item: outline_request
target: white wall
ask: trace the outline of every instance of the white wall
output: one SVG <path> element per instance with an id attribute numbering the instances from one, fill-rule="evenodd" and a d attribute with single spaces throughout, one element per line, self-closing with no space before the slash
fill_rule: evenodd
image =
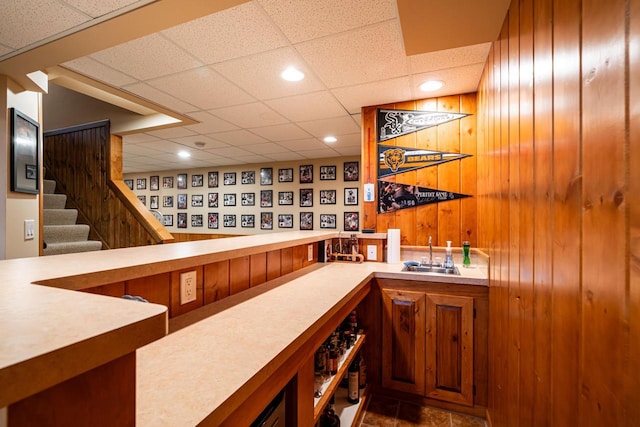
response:
<path id="1" fill-rule="evenodd" d="M 0 218 L 0 259 L 6 259 L 39 256 L 39 195 L 10 192 L 10 141 L 9 137 L 10 127 L 9 108 L 16 108 L 41 124 L 41 95 L 34 92 L 19 92 L 11 81 L 4 76 L 0 76 L 0 94 L 7 94 L 0 97 L 0 108 L 4 108 L 5 114 L 0 120 L 0 164 L 6 165 L 4 174 L 0 178 L 0 212 L 4 213 Z M 24 222 L 27 218 L 36 222 L 35 238 L 30 240 L 24 240 Z M 40 134 L 39 155 L 41 160 L 42 147 Z"/>
<path id="2" fill-rule="evenodd" d="M 173 215 L 173 226 L 166 226 L 171 233 L 247 234 L 253 234 L 300 230 L 300 212 L 313 212 L 313 230 L 335 230 L 331 228 L 321 228 L 320 216 L 327 214 L 336 216 L 335 231 L 344 231 L 344 212 L 360 212 L 363 194 L 360 181 L 344 181 L 343 167 L 345 162 L 358 162 L 360 175 L 360 158 L 355 156 L 263 164 L 241 165 L 237 166 L 148 173 L 125 174 L 124 179 L 133 179 L 133 190 L 135 194 L 146 198 L 146 206 L 150 208 L 151 196 L 158 196 L 158 210 L 164 215 Z M 301 165 L 313 165 L 313 183 L 300 183 L 299 173 Z M 309 207 L 300 207 L 300 189 L 313 189 L 313 205 Z M 273 185 L 260 185 L 260 172 L 262 168 L 273 168 Z M 345 188 L 358 188 L 358 199 L 356 205 L 345 205 Z M 336 166 L 336 180 L 321 180 L 320 172 L 322 166 Z M 271 190 L 273 194 L 273 203 L 271 207 L 260 207 L 260 190 Z M 322 190 L 335 190 L 335 204 L 321 204 L 320 196 Z M 261 214 L 263 213 L 273 213 L 273 228 L 269 230 L 261 230 Z M 278 182 L 279 169 L 293 169 L 293 182 L 284 183 Z M 278 192 L 293 192 L 293 205 L 278 205 Z M 278 215 L 293 215 L 293 228 L 279 228 Z M 242 184 L 242 171 L 254 171 L 256 184 Z M 207 220 L 209 212 L 218 213 L 218 229 L 209 229 Z M 255 206 L 242 206 L 242 193 L 252 193 L 255 198 Z M 218 172 L 218 188 L 208 188 L 208 172 Z M 236 185 L 223 185 L 224 173 L 236 172 Z M 236 227 L 224 227 L 224 214 L 236 214 Z M 242 226 L 242 215 L 254 215 L 255 225 L 252 229 Z M 177 175 L 187 173 L 187 189 L 177 189 Z M 177 228 L 177 213 L 187 213 L 187 228 Z M 218 208 L 208 207 L 208 193 L 218 193 Z M 236 206 L 224 206 L 224 194 L 236 194 Z M 177 209 L 178 194 L 187 194 L 187 209 Z M 192 175 L 203 175 L 203 187 L 192 187 Z M 191 207 L 192 195 L 202 195 L 203 207 Z M 159 176 L 159 189 L 155 191 L 150 190 L 150 176 Z M 202 227 L 192 227 L 192 215 L 202 215 L 203 223 Z M 173 177 L 174 185 L 171 189 L 163 188 L 164 177 Z M 163 207 L 163 199 L 167 196 L 173 197 L 173 208 Z M 146 181 L 146 189 L 138 190 L 136 185 L 139 178 Z"/>

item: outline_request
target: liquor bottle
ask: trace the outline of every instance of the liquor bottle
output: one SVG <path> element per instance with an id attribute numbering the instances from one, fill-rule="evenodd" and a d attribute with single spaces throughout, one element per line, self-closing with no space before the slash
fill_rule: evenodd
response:
<path id="1" fill-rule="evenodd" d="M 329 353 L 329 366 L 330 373 L 331 375 L 335 375 L 337 374 L 338 366 L 338 350 L 333 344 L 330 348 Z"/>
<path id="2" fill-rule="evenodd" d="M 320 427 L 340 427 L 340 420 L 339 416 L 335 412 L 333 406 L 335 402 L 334 396 L 332 396 L 328 404 L 320 418 Z"/>
<path id="3" fill-rule="evenodd" d="M 359 363 L 359 354 L 354 359 L 350 365 L 348 369 L 348 396 L 347 398 L 348 402 L 354 404 L 359 402 Z"/>

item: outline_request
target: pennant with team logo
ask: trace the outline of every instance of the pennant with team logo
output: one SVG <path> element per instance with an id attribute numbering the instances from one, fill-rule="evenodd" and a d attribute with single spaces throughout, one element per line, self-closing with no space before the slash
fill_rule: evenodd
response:
<path id="1" fill-rule="evenodd" d="M 429 150 L 404 147 L 386 146 L 378 143 L 379 166 L 378 169 L 378 177 L 380 178 L 426 167 L 434 166 L 443 163 L 471 156 L 468 154 L 452 153 Z"/>
<path id="2" fill-rule="evenodd" d="M 430 188 L 378 180 L 378 213 L 385 213 L 418 206 L 460 199 L 470 197 L 470 195 L 452 192 L 443 191 Z"/>
<path id="3" fill-rule="evenodd" d="M 379 109 L 377 117 L 378 129 L 378 142 L 382 142 L 391 139 L 407 134 L 462 118 L 469 114 L 445 112 L 435 112 L 411 110 L 397 110 Z"/>

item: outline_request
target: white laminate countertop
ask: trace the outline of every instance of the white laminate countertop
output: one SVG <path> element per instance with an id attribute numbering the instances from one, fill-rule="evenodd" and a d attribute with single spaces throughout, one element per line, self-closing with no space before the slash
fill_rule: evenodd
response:
<path id="1" fill-rule="evenodd" d="M 487 286 L 486 259 L 478 254 L 476 267 L 463 269 L 460 265 L 461 276 L 440 275 L 423 273 L 401 272 L 403 264 L 330 262 L 325 266 L 177 331 L 140 349 L 137 354 L 137 426 L 192 426 L 204 421 L 216 426 L 233 408 L 219 409 L 229 398 L 243 389 L 249 380 L 265 369 L 272 370 L 277 357 L 295 352 L 302 344 L 300 337 L 320 328 L 320 320 L 338 304 L 374 277 L 378 277 Z M 402 261 L 424 253 L 417 249 L 402 254 Z"/>

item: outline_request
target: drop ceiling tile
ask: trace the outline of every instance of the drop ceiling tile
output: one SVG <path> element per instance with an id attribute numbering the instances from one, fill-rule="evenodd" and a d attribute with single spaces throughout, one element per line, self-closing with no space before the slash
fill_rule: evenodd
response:
<path id="1" fill-rule="evenodd" d="M 338 141 L 336 143 L 328 144 L 329 146 L 334 147 L 356 146 L 360 147 L 362 142 L 362 138 L 360 133 L 353 133 L 355 134 L 339 135 L 337 137 Z"/>
<path id="2" fill-rule="evenodd" d="M 334 157 L 339 156 L 338 152 L 330 148 L 326 148 L 322 149 L 312 150 L 300 151 L 297 153 L 306 158 L 311 159 L 321 158 Z"/>
<path id="3" fill-rule="evenodd" d="M 362 123 L 362 119 L 361 114 L 362 113 L 354 114 L 352 112 L 351 117 L 359 128 L 361 128 Z"/>
<path id="4" fill-rule="evenodd" d="M 294 124 L 289 123 L 285 124 L 251 129 L 252 132 L 271 141 L 277 142 L 289 140 L 308 138 L 310 135 L 299 127 Z"/>
<path id="5" fill-rule="evenodd" d="M 56 0 L 23 0 L 19 2 L 3 2 L 2 9 L 2 25 L 0 25 L 0 38 L 3 44 L 14 49 L 22 48 L 82 24 L 90 20 L 90 17 Z"/>
<path id="6" fill-rule="evenodd" d="M 256 98 L 262 100 L 277 98 L 311 92 L 326 89 L 320 80 L 315 76 L 293 48 L 287 47 L 216 64 L 211 66 L 218 72 Z M 283 70 L 290 66 L 294 66 L 305 74 L 305 78 L 298 82 L 290 82 L 283 80 L 280 76 Z"/>
<path id="7" fill-rule="evenodd" d="M 185 126 L 185 128 L 200 134 L 206 134 L 218 132 L 229 131 L 238 129 L 237 126 L 220 119 L 206 112 L 197 112 L 189 113 L 188 115 L 201 123 Z"/>
<path id="8" fill-rule="evenodd" d="M 359 146 L 349 146 L 345 147 L 336 147 L 335 151 L 339 153 L 340 155 L 345 156 L 360 155 L 361 153 L 361 147 Z"/>
<path id="9" fill-rule="evenodd" d="M 171 139 L 184 137 L 196 135 L 196 133 L 187 129 L 184 127 L 171 127 L 169 128 L 146 132 L 150 135 L 162 139 Z"/>
<path id="10" fill-rule="evenodd" d="M 325 149 L 327 145 L 315 138 L 308 138 L 306 139 L 299 140 L 279 141 L 277 144 L 289 150 L 294 151 L 299 151 L 302 149 Z"/>
<path id="11" fill-rule="evenodd" d="M 163 34 L 206 64 L 212 64 L 269 50 L 275 49 L 286 45 L 287 41 L 260 8 L 254 3 L 246 3 L 175 27 L 163 32 Z"/>
<path id="12" fill-rule="evenodd" d="M 237 159 L 248 164 L 261 163 L 265 163 L 270 161 L 271 160 L 267 157 L 258 155 L 244 155 L 246 156 L 241 156 Z"/>
<path id="13" fill-rule="evenodd" d="M 230 158 L 220 157 L 215 160 L 215 163 L 212 163 L 212 165 L 217 166 L 227 166 L 243 164 L 246 163 L 235 158 Z"/>
<path id="14" fill-rule="evenodd" d="M 140 144 L 135 144 L 123 143 L 123 153 L 128 159 L 130 155 L 131 156 L 146 156 L 152 154 L 157 154 L 162 152 L 152 148 L 148 145 Z"/>
<path id="15" fill-rule="evenodd" d="M 305 1 L 293 0 L 286 1 L 278 0 L 259 0 L 260 4 L 292 43 L 296 43 L 338 33 L 393 18 L 397 17 L 396 0 L 369 0 L 365 2 L 361 0 L 324 0 L 320 1 L 314 0 Z"/>
<path id="16" fill-rule="evenodd" d="M 209 111 L 212 114 L 237 126 L 244 128 L 256 128 L 262 126 L 276 125 L 286 123 L 287 119 L 278 114 L 263 103 L 256 102 L 248 104 L 231 106 L 231 107 L 217 109 Z"/>
<path id="17" fill-rule="evenodd" d="M 126 146 L 126 144 L 133 144 L 140 143 L 157 141 L 159 139 L 153 136 L 146 133 L 137 133 L 135 134 L 129 134 L 123 136 L 123 142 Z"/>
<path id="18" fill-rule="evenodd" d="M 297 153 L 293 152 L 289 151 L 291 152 L 280 153 L 267 155 L 268 158 L 275 162 L 282 162 L 289 161 L 300 160 L 304 159 L 304 157 Z"/>
<path id="19" fill-rule="evenodd" d="M 348 111 L 351 114 L 355 114 L 360 113 L 362 107 L 401 101 L 412 99 L 411 80 L 409 76 L 398 78 L 333 89 L 332 91 L 335 96 Z"/>
<path id="20" fill-rule="evenodd" d="M 417 99 L 473 92 L 477 91 L 478 84 L 484 68 L 484 63 L 481 63 L 444 70 L 440 70 L 422 74 L 412 75 L 412 85 L 414 94 L 412 98 Z M 421 92 L 417 87 L 423 82 L 432 79 L 436 79 L 444 81 L 445 85 L 441 89 L 431 92 Z"/>
<path id="21" fill-rule="evenodd" d="M 98 2 L 94 0 L 65 0 L 63 1 L 86 14 L 95 18 L 112 12 L 116 14 L 120 14 L 135 7 L 139 7 L 154 1 L 152 0 L 139 1 L 137 0 L 102 0 Z"/>
<path id="22" fill-rule="evenodd" d="M 122 86 L 135 83 L 138 81 L 132 77 L 118 71 L 114 70 L 109 67 L 99 63 L 89 57 L 84 57 L 64 63 L 63 66 L 90 77 L 97 80 L 107 83 L 113 86 Z"/>
<path id="23" fill-rule="evenodd" d="M 249 152 L 262 155 L 280 153 L 290 151 L 279 144 L 273 143 L 263 143 L 261 144 L 256 144 L 246 147 L 246 150 Z"/>
<path id="24" fill-rule="evenodd" d="M 146 80 L 156 78 L 191 69 L 203 65 L 167 39 L 158 34 L 153 34 L 92 54 L 91 57 L 104 64 L 140 80 Z"/>
<path id="25" fill-rule="evenodd" d="M 182 160 L 188 161 L 190 159 L 180 159 L 177 155 L 176 153 L 170 152 L 164 152 L 166 153 L 155 154 L 151 156 L 148 158 L 153 159 L 157 161 L 169 162 L 173 161 Z"/>
<path id="26" fill-rule="evenodd" d="M 181 113 L 197 110 L 197 107 L 174 97 L 144 83 L 139 83 L 130 85 L 124 87 L 125 90 L 165 107 Z"/>
<path id="27" fill-rule="evenodd" d="M 224 147 L 224 148 L 205 150 L 210 153 L 219 156 L 231 158 L 235 158 L 247 155 L 247 151 L 241 148 L 235 147 Z"/>
<path id="28" fill-rule="evenodd" d="M 190 151 L 191 156 L 190 159 L 195 160 L 204 161 L 215 160 L 218 156 L 210 152 L 203 150 L 195 149 Z"/>
<path id="29" fill-rule="evenodd" d="M 3 55 L 7 54 L 13 50 L 10 48 L 1 44 L 0 45 L 0 59 Z"/>
<path id="30" fill-rule="evenodd" d="M 228 144 L 203 135 L 196 135 L 192 136 L 178 138 L 173 138 L 172 140 L 177 143 L 196 149 L 203 149 L 222 148 L 230 146 Z M 196 143 L 203 143 L 206 144 L 202 147 L 197 146 Z"/>
<path id="31" fill-rule="evenodd" d="M 144 143 L 138 144 L 142 146 L 147 146 L 152 149 L 166 153 L 171 153 L 175 156 L 181 150 L 187 149 L 189 147 L 167 140 L 159 140 L 154 142 Z"/>
<path id="32" fill-rule="evenodd" d="M 347 111 L 343 107 L 329 91 L 317 92 L 266 101 L 266 104 L 288 119 L 293 122 L 336 117 L 346 115 Z"/>
<path id="33" fill-rule="evenodd" d="M 215 71 L 209 67 L 200 67 L 191 70 L 165 77 L 148 81 L 150 85 L 179 99 L 194 105 L 200 109 L 205 110 L 246 103 L 253 101 L 255 100 L 239 88 L 221 76 Z"/>
<path id="34" fill-rule="evenodd" d="M 299 122 L 298 125 L 314 136 L 321 138 L 327 135 L 338 135 L 355 133 L 360 131 L 360 130 L 349 116 L 344 117 L 303 122 Z"/>
<path id="35" fill-rule="evenodd" d="M 416 55 L 409 56 L 409 69 L 411 74 L 423 73 L 438 70 L 445 69 L 479 63 L 485 63 L 492 43 L 484 43 L 475 45 L 439 51 Z"/>
<path id="36" fill-rule="evenodd" d="M 235 146 L 241 146 L 262 143 L 267 142 L 267 140 L 246 130 L 241 129 L 241 130 L 230 131 L 226 132 L 215 133 L 208 135 L 212 138 Z"/>
<path id="37" fill-rule="evenodd" d="M 342 87 L 398 77 L 408 74 L 408 61 L 404 52 L 401 32 L 397 19 L 324 38 L 313 40 L 296 45 L 296 48 L 312 67 L 323 82 L 330 88 Z"/>

